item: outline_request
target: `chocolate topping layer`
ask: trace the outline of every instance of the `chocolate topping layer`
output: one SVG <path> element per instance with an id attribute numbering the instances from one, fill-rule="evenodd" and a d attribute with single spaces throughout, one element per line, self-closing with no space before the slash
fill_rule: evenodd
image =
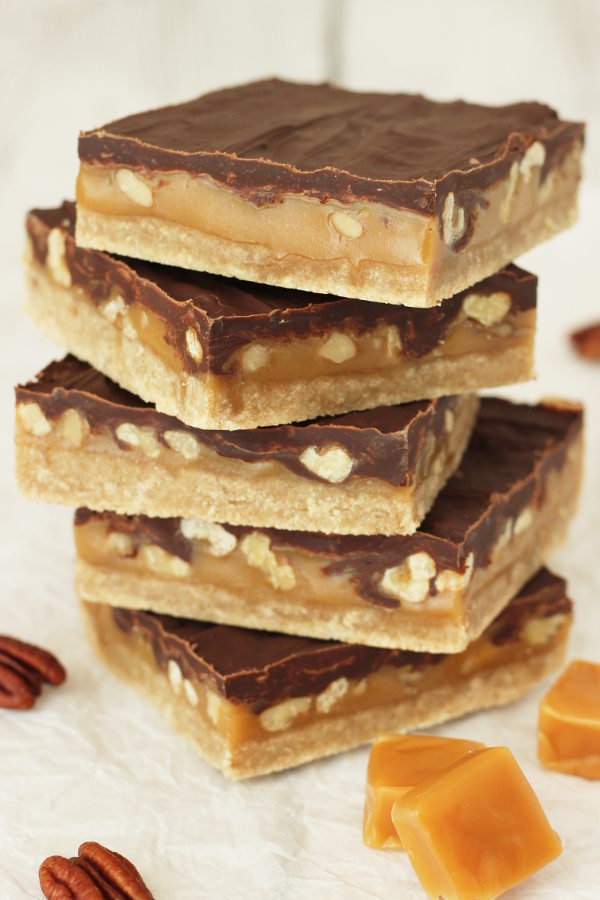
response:
<path id="1" fill-rule="evenodd" d="M 151 405 L 124 390 L 87 364 L 67 355 L 62 361 L 51 363 L 37 376 L 37 380 L 16 388 L 17 403 L 36 402 L 49 420 L 57 420 L 67 409 L 74 408 L 86 419 L 92 433 L 110 430 L 115 442 L 127 453 L 132 449 L 118 439 L 116 429 L 124 422 L 152 429 L 163 445 L 168 447 L 163 434 L 171 429 L 191 433 L 202 444 L 222 456 L 249 462 L 277 461 L 299 476 L 316 480 L 324 480 L 303 465 L 299 458 L 307 447 L 327 448 L 333 445 L 344 447 L 355 462 L 347 480 L 359 478 L 374 478 L 396 486 L 412 486 L 416 480 L 418 463 L 430 433 L 439 441 L 444 433 L 446 411 L 455 411 L 462 401 L 460 397 L 447 397 L 322 418 L 299 424 L 233 431 L 205 430 L 186 426 L 176 418 L 160 413 Z"/>
<path id="2" fill-rule="evenodd" d="M 248 704 L 257 712 L 286 698 L 319 693 L 337 678 L 361 679 L 384 666 L 426 668 L 444 660 L 444 655 L 372 648 L 361 645 L 318 640 L 206 623 L 151 613 L 115 608 L 113 614 L 117 627 L 126 632 L 134 632 L 151 643 L 158 666 L 165 671 L 169 660 L 174 659 L 181 667 L 184 677 L 193 677 L 208 684 L 229 701 Z M 528 583 L 486 631 L 484 636 L 496 644 L 517 640 L 522 628 L 528 620 L 560 614 L 571 615 L 572 604 L 566 595 L 566 585 L 564 580 L 543 569 Z"/>
<path id="3" fill-rule="evenodd" d="M 164 323 L 166 340 L 176 351 L 187 372 L 209 371 L 222 376 L 238 373 L 239 363 L 229 359 L 236 350 L 255 341 L 277 341 L 284 345 L 294 339 L 323 336 L 336 329 L 358 336 L 381 325 L 397 326 L 404 356 L 416 358 L 427 355 L 444 341 L 449 327 L 460 313 L 465 296 L 470 293 L 486 295 L 503 291 L 511 297 L 511 315 L 536 307 L 537 277 L 512 265 L 434 308 L 422 309 L 318 295 L 313 293 L 255 284 L 128 259 L 77 247 L 74 240 L 75 204 L 65 201 L 60 208 L 48 210 L 33 210 L 27 215 L 26 225 L 38 264 L 45 265 L 47 251 L 47 237 L 51 228 L 61 228 L 65 235 L 66 263 L 73 285 L 83 290 L 92 302 L 99 305 L 117 291 L 127 305 L 136 304 L 145 307 Z M 200 363 L 189 354 L 185 334 L 190 327 L 194 330 L 203 352 Z"/>
<path id="4" fill-rule="evenodd" d="M 295 550 L 321 559 L 325 574 L 343 574 L 353 581 L 360 596 L 375 604 L 395 609 L 400 602 L 380 591 L 379 582 L 386 569 L 400 564 L 415 552 L 427 552 L 434 560 L 437 572 L 444 570 L 464 571 L 467 558 L 472 553 L 475 568 L 486 566 L 508 519 L 515 520 L 527 505 L 543 501 L 548 474 L 563 467 L 568 449 L 580 438 L 583 421 L 582 409 L 545 403 L 536 406 L 520 405 L 493 398 L 483 398 L 471 441 L 459 468 L 440 493 L 418 531 L 411 535 L 385 537 L 379 536 L 332 536 L 316 533 L 223 526 L 238 537 L 255 530 L 268 534 L 273 551 Z M 191 559 L 192 543 L 183 538 L 177 519 L 166 520 L 139 516 L 133 517 L 77 510 L 75 524 L 82 525 L 91 519 L 103 519 L 110 530 L 125 531 L 138 541 L 150 541 L 187 560 Z M 433 577 L 429 589 L 436 593 Z"/>
<path id="5" fill-rule="evenodd" d="M 420 95 L 356 93 L 325 84 L 298 84 L 271 79 L 211 93 L 189 102 L 133 115 L 79 135 L 79 154 L 81 161 L 102 166 L 138 167 L 147 171 L 180 171 L 207 176 L 258 206 L 275 203 L 290 194 L 349 203 L 359 200 L 431 214 L 440 211 L 449 190 L 462 195 L 461 206 L 472 206 L 463 196 L 468 191 L 472 197 L 505 176 L 514 160 L 519 160 L 534 141 L 543 142 L 547 152 L 542 176 L 562 158 L 566 144 L 583 136 L 583 125 L 560 121 L 554 109 L 531 101 L 502 107 L 489 107 L 462 102 L 434 102 Z"/>

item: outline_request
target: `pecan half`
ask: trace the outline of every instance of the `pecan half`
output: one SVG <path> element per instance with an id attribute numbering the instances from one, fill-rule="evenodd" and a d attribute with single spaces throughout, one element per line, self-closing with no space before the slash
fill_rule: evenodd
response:
<path id="1" fill-rule="evenodd" d="M 42 680 L 39 674 L 21 663 L 16 659 L 0 649 L 0 664 L 11 671 L 15 675 L 20 677 L 25 683 L 26 688 L 34 694 L 34 696 L 38 696 L 41 692 L 42 686 Z"/>
<path id="2" fill-rule="evenodd" d="M 7 636 L 0 635 L 0 707 L 24 710 L 31 708 L 41 691 L 42 683 L 45 682 L 55 686 L 61 684 L 66 678 L 65 670 L 56 658 L 50 653 L 38 647 Z"/>
<path id="3" fill-rule="evenodd" d="M 573 344 L 579 355 L 594 361 L 600 361 L 600 323 L 596 323 L 572 333 L 570 337 Z"/>
<path id="4" fill-rule="evenodd" d="M 104 900 L 104 896 L 89 876 L 79 865 L 79 861 L 76 857 L 71 859 L 60 856 L 50 856 L 41 864 L 39 871 L 39 879 L 42 892 L 47 900 Z"/>
<path id="5" fill-rule="evenodd" d="M 40 867 L 39 874 L 40 884 L 45 897 L 49 900 L 155 900 L 146 886 L 141 876 L 133 864 L 119 853 L 112 851 L 95 842 L 86 842 L 79 847 L 79 856 L 70 859 L 60 856 L 52 856 L 45 860 Z"/>
<path id="6" fill-rule="evenodd" d="M 24 710 L 31 708 L 34 704 L 37 695 L 26 678 L 10 665 L 6 665 L 3 660 L 0 660 L 0 707 Z"/>

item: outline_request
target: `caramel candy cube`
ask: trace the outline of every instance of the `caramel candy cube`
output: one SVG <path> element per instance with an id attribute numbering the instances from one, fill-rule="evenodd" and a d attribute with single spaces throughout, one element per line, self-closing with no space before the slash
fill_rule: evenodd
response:
<path id="1" fill-rule="evenodd" d="M 600 664 L 577 660 L 572 662 L 541 701 L 538 724 L 538 757 L 545 767 L 591 779 L 600 779 Z"/>
<path id="2" fill-rule="evenodd" d="M 391 817 L 425 891 L 432 900 L 442 897 L 446 900 L 491 900 L 525 879 L 558 856 L 562 850 L 560 838 L 552 829 L 535 794 L 508 748 L 496 747 L 476 751 L 442 772 L 427 779 L 394 803 Z"/>
<path id="3" fill-rule="evenodd" d="M 380 736 L 373 744 L 369 758 L 363 825 L 363 839 L 365 844 L 376 849 L 402 849 L 402 845 L 391 818 L 391 812 L 394 802 L 425 779 L 456 762 L 475 750 L 482 749 L 484 745 L 478 742 L 440 737 L 388 733 Z"/>

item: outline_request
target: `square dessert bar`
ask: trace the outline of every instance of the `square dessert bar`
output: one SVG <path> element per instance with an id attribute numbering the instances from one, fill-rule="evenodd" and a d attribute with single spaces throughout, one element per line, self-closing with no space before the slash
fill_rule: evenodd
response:
<path id="1" fill-rule="evenodd" d="M 435 652 L 460 652 L 487 626 L 562 541 L 575 508 L 581 474 L 582 414 L 579 408 L 545 404 L 533 407 L 483 398 L 471 442 L 455 475 L 446 484 L 417 532 L 399 537 L 339 535 L 209 524 L 201 519 L 130 517 L 79 509 L 75 521 L 79 595 L 84 600 L 242 626 L 383 647 Z"/>
<path id="2" fill-rule="evenodd" d="M 494 108 L 462 102 L 435 102 L 418 95 L 357 93 L 324 84 L 300 84 L 270 79 L 208 94 L 190 102 L 134 115 L 79 135 L 80 172 L 77 187 L 77 241 L 80 245 L 162 263 L 293 288 L 385 303 L 431 306 L 485 278 L 534 245 L 571 224 L 575 218 L 584 125 L 561 121 L 554 110 L 533 101 Z"/>
<path id="3" fill-rule="evenodd" d="M 384 730 L 424 728 L 476 710 L 512 702 L 562 664 L 572 615 L 563 580 L 543 570 L 526 586 L 482 636 L 460 654 L 444 656 L 378 649 L 215 625 L 93 603 L 81 603 L 90 642 L 112 671 L 157 705 L 173 726 L 193 741 L 201 755 L 230 778 L 240 779 L 285 769 L 371 741 Z"/>
<path id="4" fill-rule="evenodd" d="M 238 431 L 207 431 L 188 426 L 156 410 L 72 356 L 43 369 L 36 381 L 16 388 L 16 474 L 23 493 L 30 498 L 128 514 L 197 517 L 213 522 L 337 533 L 376 534 L 413 533 L 418 526 L 445 482 L 458 466 L 471 434 L 478 408 L 478 398 L 469 394 L 374 409 L 300 424 Z"/>
<path id="5" fill-rule="evenodd" d="M 357 301 L 247 283 L 120 258 L 76 246 L 74 238 L 75 207 L 69 202 L 56 209 L 31 211 L 27 218 L 27 275 L 29 287 L 27 310 L 35 322 L 53 339 L 133 393 L 189 425 L 202 428 L 237 429 L 284 423 L 355 410 L 453 394 L 525 380 L 532 378 L 537 278 L 512 265 L 430 311 Z"/>

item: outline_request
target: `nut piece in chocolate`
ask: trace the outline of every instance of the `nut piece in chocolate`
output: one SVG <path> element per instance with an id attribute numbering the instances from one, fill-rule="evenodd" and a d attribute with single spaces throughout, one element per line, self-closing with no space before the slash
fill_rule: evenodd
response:
<path id="1" fill-rule="evenodd" d="M 262 283 L 389 304 L 430 307 L 492 274 L 524 251 L 571 224 L 575 220 L 583 125 L 560 120 L 554 109 L 532 101 L 494 108 L 460 101 L 445 103 L 410 94 L 355 93 L 326 84 L 298 84 L 271 79 L 211 93 L 190 102 L 126 117 L 80 135 L 77 240 L 83 246 Z"/>

